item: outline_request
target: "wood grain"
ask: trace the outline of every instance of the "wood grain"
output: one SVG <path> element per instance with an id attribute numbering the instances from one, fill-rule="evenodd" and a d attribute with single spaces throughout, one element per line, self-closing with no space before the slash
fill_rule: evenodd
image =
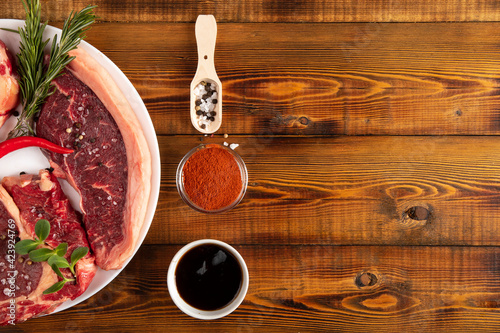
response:
<path id="1" fill-rule="evenodd" d="M 51 0 L 44 0 L 44 17 L 51 21 L 63 21 L 72 9 L 80 9 L 89 4 L 99 5 L 97 12 L 102 21 L 111 22 L 194 22 L 198 14 L 212 14 L 221 22 L 267 22 L 271 23 L 282 22 L 298 23 L 313 22 L 407 22 L 492 21 L 498 21 L 500 17 L 500 10 L 498 5 L 495 1 L 485 0 L 471 0 L 467 1 L 453 0 L 425 0 L 421 1 L 401 0 L 396 1 L 372 0 L 351 1 L 347 0 L 331 1 L 326 0 L 316 1 L 287 1 L 273 0 L 257 1 L 253 0 L 229 1 L 216 0 L 212 1 L 178 0 L 126 0 L 122 1 L 112 0 L 67 0 L 63 1 Z M 24 14 L 20 0 L 8 0 L 0 10 L 0 17 L 24 19 Z"/>
<path id="2" fill-rule="evenodd" d="M 217 72 L 223 84 L 224 94 L 224 119 L 219 133 L 241 134 L 312 135 L 500 135 L 500 64 L 499 23 L 427 23 L 417 24 L 367 23 L 363 24 L 219 24 L 215 59 Z M 153 120 L 158 134 L 197 134 L 189 119 L 189 86 L 196 70 L 197 60 L 194 24 L 159 24 L 97 24 L 88 34 L 88 41 L 107 55 L 125 72 L 144 100 Z"/>
<path id="3" fill-rule="evenodd" d="M 177 192 L 175 178 L 177 166 L 183 155 L 201 142 L 197 137 L 159 137 L 162 160 L 162 183 L 160 199 L 152 229 L 145 241 L 151 244 L 171 243 L 180 244 L 204 237 L 225 239 L 233 243 L 256 244 L 318 244 L 371 245 L 500 245 L 500 227 L 491 221 L 499 220 L 500 190 L 500 137 L 431 137 L 396 136 L 350 137 L 292 137 L 254 136 L 250 137 L 230 136 L 226 139 L 219 135 L 213 138 L 201 136 L 204 143 L 236 143 L 240 145 L 236 150 L 243 158 L 247 166 L 250 184 L 244 199 L 234 210 L 219 215 L 211 216 L 196 212 L 184 204 Z M 408 223 L 405 213 L 412 207 L 426 207 L 431 214 L 425 223 Z"/>
<path id="4" fill-rule="evenodd" d="M 311 24 L 305 25 L 281 24 L 220 24 L 216 49 L 216 68 L 224 89 L 224 119 L 219 133 L 241 134 L 312 135 L 500 135 L 500 64 L 499 23 L 427 23 L 417 24 L 367 23 L 363 24 Z M 197 134 L 189 119 L 189 86 L 196 70 L 197 60 L 194 24 L 123 24 L 97 24 L 88 34 L 88 41 L 104 53 L 122 69 L 137 89 L 147 106 L 158 134 Z"/>
<path id="5" fill-rule="evenodd" d="M 166 274 L 170 260 L 180 246 L 143 246 L 131 264 L 106 288 L 84 303 L 61 313 L 29 321 L 13 328 L 10 332 L 87 332 L 87 326 L 102 332 L 136 332 L 140 330 L 150 332 L 197 332 L 202 330 L 206 332 L 330 332 L 334 331 L 353 332 L 400 332 L 403 326 L 405 332 L 494 332 L 500 324 L 499 309 L 500 250 L 495 248 L 433 247 L 401 247 L 275 246 L 235 246 L 246 260 L 251 279 L 249 290 L 243 304 L 231 315 L 216 321 L 195 320 L 185 315 L 172 304 L 166 285 Z M 357 278 L 364 273 L 372 273 L 376 280 L 371 286 L 360 285 Z M 143 258 L 148 258 L 146 265 Z"/>
<path id="6" fill-rule="evenodd" d="M 66 311 L 3 329 L 10 332 L 411 332 L 498 332 L 500 325 L 500 212 L 500 71 L 500 7 L 497 0 L 386 1 L 381 0 L 295 1 L 94 0 L 100 20 L 88 33 L 88 41 L 115 62 L 129 78 L 145 102 L 158 135 L 161 157 L 161 192 L 155 218 L 142 248 L 114 281 L 90 299 Z M 234 245 L 247 261 L 251 279 L 249 293 L 240 308 L 225 318 L 210 322 L 192 319 L 176 308 L 167 291 L 166 276 L 169 262 L 180 246 L 200 238 L 216 238 Z M 238 149 L 249 171 L 249 186 L 244 200 L 232 211 L 218 215 L 198 214 L 182 202 L 175 185 L 176 168 L 182 156 L 199 143 L 239 143 Z M 219 24 L 215 58 L 216 68 L 224 87 L 224 118 L 220 131 L 213 137 L 200 135 L 190 124 L 188 88 L 197 67 L 194 23 L 198 14 L 214 14 Z M 59 27 L 72 9 L 82 8 L 89 3 L 81 0 L 43 0 L 44 18 Z M 0 7 L 0 18 L 25 18 L 20 0 L 5 0 Z"/>

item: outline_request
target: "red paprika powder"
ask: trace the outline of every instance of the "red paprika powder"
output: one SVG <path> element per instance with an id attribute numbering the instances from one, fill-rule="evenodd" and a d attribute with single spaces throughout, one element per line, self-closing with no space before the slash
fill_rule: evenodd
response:
<path id="1" fill-rule="evenodd" d="M 182 169 L 182 180 L 185 193 L 194 204 L 207 211 L 214 211 L 219 210 L 228 206 L 235 202 L 240 196 L 243 186 L 242 173 L 238 164 L 233 154 L 220 145 L 210 144 L 192 154 L 185 163 Z"/>

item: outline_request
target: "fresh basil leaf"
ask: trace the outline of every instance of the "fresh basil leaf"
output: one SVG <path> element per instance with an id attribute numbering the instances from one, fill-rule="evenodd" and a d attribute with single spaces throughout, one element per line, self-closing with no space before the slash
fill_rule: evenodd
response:
<path id="1" fill-rule="evenodd" d="M 68 248 L 68 244 L 66 243 L 62 243 L 58 245 L 54 251 L 58 256 L 63 257 L 66 253 Z"/>
<path id="2" fill-rule="evenodd" d="M 48 236 L 50 232 L 50 224 L 48 220 L 44 219 L 39 219 L 35 226 L 35 233 L 39 240 L 41 241 L 45 241 L 45 240 Z"/>
<path id="3" fill-rule="evenodd" d="M 20 255 L 24 255 L 29 253 L 30 251 L 35 250 L 39 243 L 36 241 L 28 239 L 27 239 L 19 241 L 15 245 L 15 251 Z"/>
<path id="4" fill-rule="evenodd" d="M 34 250 L 30 252 L 29 251 L 29 256 L 32 261 L 37 262 L 47 261 L 53 254 L 54 256 L 54 251 L 47 248 L 39 248 L 41 249 Z"/>
<path id="5" fill-rule="evenodd" d="M 74 267 L 77 261 L 86 256 L 89 251 L 89 248 L 87 247 L 78 247 L 72 252 L 71 257 L 71 266 Z"/>
<path id="6" fill-rule="evenodd" d="M 56 264 L 52 264 L 51 266 L 54 272 L 60 277 L 64 279 L 65 279 L 65 278 L 61 272 L 59 268 Z"/>
<path id="7" fill-rule="evenodd" d="M 65 258 L 58 255 L 52 255 L 47 261 L 50 266 L 56 265 L 59 268 L 68 268 L 71 266 Z"/>
<path id="8" fill-rule="evenodd" d="M 66 280 L 62 280 L 54 284 L 50 287 L 44 291 L 43 292 L 44 296 L 45 295 L 49 294 L 54 293 L 62 289 L 64 286 L 66 282 Z"/>

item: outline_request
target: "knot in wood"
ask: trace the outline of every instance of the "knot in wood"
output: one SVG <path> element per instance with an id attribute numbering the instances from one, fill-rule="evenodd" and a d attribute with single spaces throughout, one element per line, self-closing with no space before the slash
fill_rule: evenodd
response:
<path id="1" fill-rule="evenodd" d="M 371 287 L 377 284 L 379 279 L 378 279 L 376 275 L 370 272 L 362 272 L 357 275 L 355 279 L 355 283 L 358 288 L 362 288 Z"/>
<path id="2" fill-rule="evenodd" d="M 298 119 L 298 120 L 301 125 L 307 126 L 309 123 L 310 122 L 308 118 L 304 116 L 303 116 Z"/>
<path id="3" fill-rule="evenodd" d="M 431 214 L 430 208 L 424 204 L 419 204 L 410 206 L 403 210 L 401 219 L 401 223 L 404 227 L 409 229 L 421 227 L 425 226 L 427 224 Z"/>

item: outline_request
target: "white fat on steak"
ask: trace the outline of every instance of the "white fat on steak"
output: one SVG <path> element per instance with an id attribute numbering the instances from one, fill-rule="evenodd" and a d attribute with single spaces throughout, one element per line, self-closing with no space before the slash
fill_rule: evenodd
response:
<path id="1" fill-rule="evenodd" d="M 0 128 L 11 115 L 11 110 L 17 106 L 19 99 L 19 85 L 15 76 L 13 64 L 14 64 L 14 59 L 4 43 L 0 39 Z"/>

